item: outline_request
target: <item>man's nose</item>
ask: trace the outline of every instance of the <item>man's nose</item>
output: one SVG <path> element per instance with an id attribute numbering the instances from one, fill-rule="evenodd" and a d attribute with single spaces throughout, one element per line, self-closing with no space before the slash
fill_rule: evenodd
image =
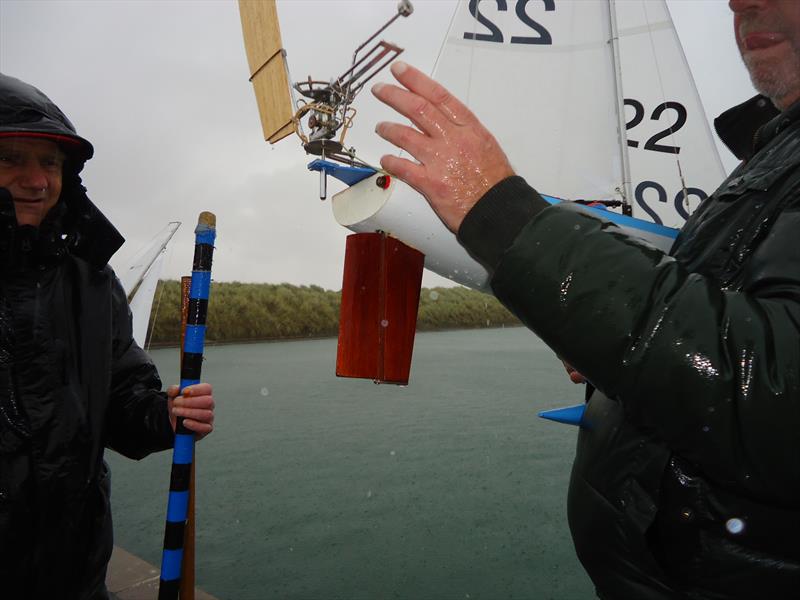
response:
<path id="1" fill-rule="evenodd" d="M 24 188 L 38 190 L 47 189 L 49 182 L 47 172 L 36 160 L 26 162 L 23 168 L 20 179 L 20 183 Z"/>
<path id="2" fill-rule="evenodd" d="M 750 10 L 763 8 L 773 0 L 729 0 L 729 7 L 733 13 L 741 13 Z"/>

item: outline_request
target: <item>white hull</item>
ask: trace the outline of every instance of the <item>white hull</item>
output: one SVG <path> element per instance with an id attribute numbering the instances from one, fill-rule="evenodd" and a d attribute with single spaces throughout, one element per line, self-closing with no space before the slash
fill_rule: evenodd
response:
<path id="1" fill-rule="evenodd" d="M 375 183 L 376 174 L 335 195 L 332 199 L 333 213 L 337 222 L 355 232 L 383 231 L 399 239 L 425 254 L 425 267 L 443 276 L 468 287 L 489 292 L 489 276 L 486 270 L 468 254 L 455 237 L 438 218 L 421 195 L 414 193 L 402 182 L 392 178 L 389 188 L 383 189 Z M 676 230 L 604 210 L 586 207 L 586 209 L 615 222 L 631 235 L 638 237 L 664 251 L 669 250 L 677 234 Z M 396 188 L 406 188 L 407 194 Z M 402 197 L 402 203 L 393 200 Z M 558 200 L 547 198 L 554 203 Z"/>

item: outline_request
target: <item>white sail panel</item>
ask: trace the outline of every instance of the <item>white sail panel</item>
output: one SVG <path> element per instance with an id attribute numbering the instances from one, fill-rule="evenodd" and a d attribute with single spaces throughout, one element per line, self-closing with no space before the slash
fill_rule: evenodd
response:
<path id="1" fill-rule="evenodd" d="M 130 301 L 137 288 L 154 262 L 163 251 L 181 224 L 180 222 L 170 222 L 160 231 L 128 261 L 127 265 L 115 271 Z"/>
<path id="2" fill-rule="evenodd" d="M 673 227 L 681 227 L 687 217 L 698 205 L 700 200 L 714 191 L 725 175 L 698 93 L 666 5 L 662 0 L 617 0 L 615 4 L 619 37 L 622 80 L 625 102 L 629 158 L 631 173 L 633 216 Z M 684 184 L 689 195 L 687 204 L 683 194 Z"/>
<path id="3" fill-rule="evenodd" d="M 498 139 L 518 173 L 543 194 L 567 200 L 621 200 L 623 192 L 623 152 L 629 159 L 633 216 L 677 228 L 702 196 L 711 192 L 724 174 L 692 79 L 664 0 L 585 0 L 570 2 L 511 0 L 460 1 L 433 75 L 468 105 Z M 355 231 L 385 231 L 423 252 L 429 269 L 470 287 L 487 288 L 487 272 L 467 254 L 419 195 L 400 181 L 384 192 L 377 189 L 372 178 L 334 196 L 334 215 L 340 223 Z M 616 20 L 621 60 L 615 65 L 612 44 L 612 15 Z M 628 144 L 624 146 L 620 123 L 627 123 Z M 689 209 L 683 203 L 683 180 L 689 193 Z M 641 235 L 642 226 L 625 226 L 633 235 Z M 618 115 L 620 94 L 625 102 L 626 114 Z M 621 70 L 621 91 L 617 87 L 615 67 Z M 659 137 L 659 132 L 673 128 L 675 134 Z M 679 176 L 676 158 L 680 159 L 684 180 Z M 643 115 L 637 121 L 634 109 Z M 677 154 L 666 146 L 680 148 Z"/>
<path id="4" fill-rule="evenodd" d="M 566 199 L 621 199 L 622 174 L 614 77 L 610 44 L 610 20 L 606 2 L 555 3 L 551 2 L 481 2 L 476 12 L 468 0 L 459 2 L 433 76 L 467 104 L 501 143 L 516 171 L 543 193 Z M 374 183 L 367 180 L 334 197 L 334 213 L 340 223 L 356 231 L 384 230 L 425 253 L 427 268 L 472 288 L 487 288 L 489 278 L 483 267 L 472 259 L 439 220 L 421 196 L 402 182 L 393 183 L 390 197 L 373 189 Z M 360 207 L 351 211 L 347 205 Z"/>
<path id="5" fill-rule="evenodd" d="M 163 249 L 154 260 L 129 302 L 133 318 L 133 337 L 140 346 L 144 347 L 148 330 L 149 322 L 157 284 L 162 270 L 165 251 Z"/>
<path id="6" fill-rule="evenodd" d="M 621 173 L 613 71 L 609 41 L 610 23 L 607 8 L 603 2 L 481 2 L 471 11 L 471 2 L 460 3 L 433 76 L 465 102 L 500 142 L 516 170 L 543 193 L 567 199 L 618 199 Z"/>
<path id="7" fill-rule="evenodd" d="M 126 293 L 132 314 L 134 339 L 143 347 L 145 342 L 156 286 L 162 270 L 163 259 L 167 246 L 181 224 L 180 222 L 170 222 L 147 244 L 139 250 L 126 267 L 119 269 L 117 274 Z"/>

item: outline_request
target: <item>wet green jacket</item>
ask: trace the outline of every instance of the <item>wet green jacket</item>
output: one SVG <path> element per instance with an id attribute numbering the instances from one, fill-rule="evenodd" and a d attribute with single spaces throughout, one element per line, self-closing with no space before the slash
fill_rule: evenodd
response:
<path id="1" fill-rule="evenodd" d="M 602 599 L 795 599 L 800 597 L 800 242 L 800 105 L 778 115 L 759 98 L 728 112 L 718 123 L 722 135 L 729 126 L 746 160 L 687 221 L 669 256 L 622 233 L 617 227 L 572 204 L 543 208 L 535 191 L 516 178 L 501 182 L 474 208 L 458 233 L 463 244 L 493 271 L 492 287 L 497 297 L 556 352 L 590 380 L 594 387 L 579 436 L 568 499 L 569 522 L 576 548 Z"/>

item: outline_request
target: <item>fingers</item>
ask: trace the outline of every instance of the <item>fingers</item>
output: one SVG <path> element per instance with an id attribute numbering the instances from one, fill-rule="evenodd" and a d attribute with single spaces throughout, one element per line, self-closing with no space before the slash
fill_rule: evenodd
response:
<path id="1" fill-rule="evenodd" d="M 214 420 L 214 415 L 213 410 L 196 408 L 174 407 L 173 409 L 173 413 L 176 417 L 180 417 L 185 419 L 190 419 L 199 423 L 212 424 Z"/>
<path id="2" fill-rule="evenodd" d="M 213 411 L 215 404 L 213 397 L 211 395 L 195 396 L 189 396 L 183 395 L 181 396 L 177 396 L 173 401 L 172 406 L 175 408 L 200 409 L 210 410 Z"/>
<path id="3" fill-rule="evenodd" d="M 424 183 L 426 179 L 424 167 L 407 159 L 391 155 L 384 155 L 380 161 L 381 167 L 390 174 L 405 182 L 424 196 Z"/>
<path id="4" fill-rule="evenodd" d="M 407 89 L 428 101 L 451 121 L 459 125 L 466 125 L 476 121 L 473 113 L 443 86 L 414 67 L 402 61 L 397 61 L 392 64 L 390 69 L 395 78 Z"/>
<path id="5" fill-rule="evenodd" d="M 430 146 L 428 138 L 413 128 L 395 123 L 385 122 L 377 123 L 375 130 L 378 135 L 387 141 L 404 150 L 422 162 L 424 162 L 426 151 Z"/>
<path id="6" fill-rule="evenodd" d="M 197 439 L 201 439 L 213 431 L 213 424 L 204 422 L 200 422 L 189 419 L 184 419 L 183 424 L 186 429 L 190 430 L 196 434 Z"/>
<path id="7" fill-rule="evenodd" d="M 167 389 L 167 394 L 170 399 L 173 399 L 179 394 L 180 388 L 178 385 L 170 385 Z"/>
<path id="8" fill-rule="evenodd" d="M 573 383 L 577 384 L 586 383 L 586 378 L 567 362 L 562 360 L 564 366 L 570 379 Z"/>
<path id="9" fill-rule="evenodd" d="M 184 426 L 201 438 L 213 431 L 215 401 L 212 395 L 212 385 L 205 383 L 199 383 L 185 388 L 180 396 L 171 395 L 173 391 L 177 394 L 178 386 L 169 386 L 167 393 L 171 400 L 170 415 L 173 421 L 178 418 L 182 418 Z"/>
<path id="10" fill-rule="evenodd" d="M 190 396 L 211 395 L 213 390 L 211 384 L 207 383 L 198 383 L 184 388 L 182 395 L 186 397 Z"/>
<path id="11" fill-rule="evenodd" d="M 414 93 L 391 84 L 379 83 L 372 87 L 372 92 L 379 100 L 410 120 L 421 131 L 430 136 L 441 135 L 447 122 L 447 116 L 440 111 L 429 101 Z"/>
<path id="12" fill-rule="evenodd" d="M 570 380 L 575 384 L 579 384 L 586 383 L 586 379 L 583 375 L 576 371 L 573 371 L 569 373 Z"/>

